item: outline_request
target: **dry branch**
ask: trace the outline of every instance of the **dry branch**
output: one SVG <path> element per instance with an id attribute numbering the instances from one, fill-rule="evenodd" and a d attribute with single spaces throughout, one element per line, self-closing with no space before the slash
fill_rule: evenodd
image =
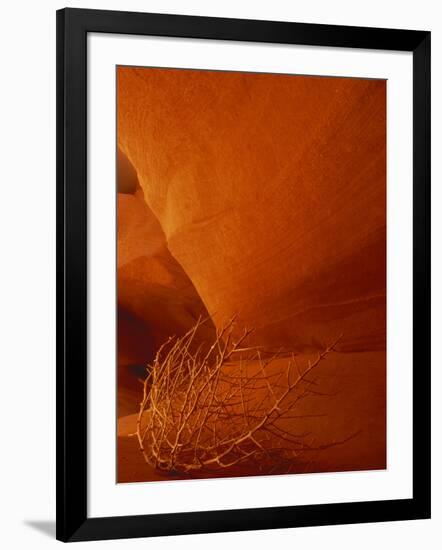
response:
<path id="1" fill-rule="evenodd" d="M 283 358 L 287 363 L 284 369 L 271 369 L 272 363 L 282 358 L 279 353 L 267 354 L 257 347 L 243 347 L 252 330 L 245 330 L 239 338 L 234 339 L 234 318 L 217 332 L 214 341 L 204 350 L 202 346 L 195 348 L 195 336 L 204 321 L 199 320 L 193 328 L 180 338 L 170 338 L 158 351 L 143 385 L 143 395 L 138 416 L 136 433 L 141 451 L 146 462 L 157 469 L 188 474 L 203 470 L 217 470 L 243 465 L 261 472 L 290 471 L 294 463 L 304 452 L 316 448 L 306 442 L 307 433 L 296 433 L 287 428 L 287 420 L 304 417 L 295 413 L 300 399 L 319 393 L 311 387 L 316 383 L 307 377 L 334 348 L 338 340 L 329 346 L 301 372 L 294 355 Z M 323 445 L 315 449 L 327 447 Z"/>

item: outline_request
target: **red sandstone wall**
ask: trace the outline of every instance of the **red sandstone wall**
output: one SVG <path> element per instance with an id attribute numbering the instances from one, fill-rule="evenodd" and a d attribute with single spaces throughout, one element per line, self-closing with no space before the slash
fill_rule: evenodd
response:
<path id="1" fill-rule="evenodd" d="M 383 349 L 385 345 L 385 288 L 386 185 L 385 82 L 372 80 L 153 69 L 118 68 L 118 144 L 136 168 L 146 203 L 159 221 L 169 251 L 189 277 L 218 326 L 237 313 L 245 324 L 256 327 L 255 339 L 259 344 L 304 350 L 321 348 L 339 333 L 344 333 L 341 350 Z M 151 273 L 160 267 L 140 260 L 137 267 L 140 284 L 150 284 Z M 120 285 L 122 293 L 134 291 Z"/>

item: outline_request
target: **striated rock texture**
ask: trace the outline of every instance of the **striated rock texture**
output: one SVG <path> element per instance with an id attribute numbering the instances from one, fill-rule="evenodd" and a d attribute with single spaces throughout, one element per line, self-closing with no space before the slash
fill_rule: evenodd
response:
<path id="1" fill-rule="evenodd" d="M 189 278 L 168 250 L 164 234 L 158 222 L 146 204 L 133 167 L 120 152 L 119 159 L 119 167 L 123 163 L 124 170 L 119 169 L 118 185 L 118 248 L 117 252 L 118 316 L 118 382 L 119 416 L 136 411 L 138 407 L 141 386 L 137 378 L 144 378 L 146 363 L 152 359 L 159 346 L 170 336 L 183 334 L 191 328 L 199 317 L 208 317 L 208 313 Z M 209 336 L 215 328 L 209 321 L 203 328 L 202 338 Z"/>
<path id="2" fill-rule="evenodd" d="M 131 230 L 137 232 L 136 249 L 121 235 L 122 248 L 119 269 L 119 299 L 125 308 L 155 327 L 171 317 L 179 324 L 186 316 L 195 295 L 193 287 L 181 287 L 183 279 L 192 284 L 218 327 L 236 313 L 242 323 L 256 328 L 253 342 L 272 348 L 280 346 L 301 351 L 320 349 L 342 332 L 341 351 L 385 350 L 386 301 L 386 83 L 379 80 L 293 76 L 223 72 L 119 67 L 118 72 L 118 145 L 135 167 L 143 195 L 120 195 L 119 215 L 128 218 Z M 150 210 L 159 224 L 154 231 L 136 220 Z M 162 316 L 151 317 L 161 302 Z M 160 234 L 164 234 L 163 247 L 159 247 Z"/>

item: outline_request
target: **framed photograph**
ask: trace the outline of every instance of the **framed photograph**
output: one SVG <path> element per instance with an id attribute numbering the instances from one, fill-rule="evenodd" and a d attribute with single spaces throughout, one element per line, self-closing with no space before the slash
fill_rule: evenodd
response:
<path id="1" fill-rule="evenodd" d="M 76 9 L 57 11 L 57 539 L 72 541 L 430 518 L 430 32 Z"/>

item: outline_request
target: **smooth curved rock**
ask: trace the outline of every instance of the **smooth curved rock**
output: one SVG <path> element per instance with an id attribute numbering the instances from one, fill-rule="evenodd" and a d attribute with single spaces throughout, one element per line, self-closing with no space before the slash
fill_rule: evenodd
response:
<path id="1" fill-rule="evenodd" d="M 379 349 L 385 348 L 386 240 L 386 81 L 363 79 L 312 77 L 120 67 L 118 72 L 118 144 L 136 168 L 145 199 L 164 231 L 168 250 L 186 272 L 218 327 L 236 313 L 244 324 L 257 328 L 253 341 L 269 347 L 281 346 L 299 349 L 319 349 L 342 332 L 341 351 Z M 149 264 L 138 258 L 137 273 L 149 270 Z"/>
<path id="2" fill-rule="evenodd" d="M 142 192 L 138 190 L 133 194 L 118 194 L 118 244 L 117 248 L 118 318 L 118 412 L 119 416 L 132 413 L 137 410 L 141 393 L 141 386 L 138 379 L 146 376 L 145 366 L 151 361 L 159 346 L 171 336 L 180 336 L 192 328 L 199 317 L 208 317 L 208 313 L 189 278 L 167 249 L 165 236 L 157 220 L 145 203 Z M 202 327 L 201 338 L 212 339 L 214 327 L 210 320 Z M 195 345 L 201 343 L 197 337 Z"/>
<path id="3" fill-rule="evenodd" d="M 135 169 L 132 164 L 124 153 L 118 147 L 117 154 L 117 187 L 118 193 L 127 194 L 135 194 L 139 187 L 138 177 Z"/>

